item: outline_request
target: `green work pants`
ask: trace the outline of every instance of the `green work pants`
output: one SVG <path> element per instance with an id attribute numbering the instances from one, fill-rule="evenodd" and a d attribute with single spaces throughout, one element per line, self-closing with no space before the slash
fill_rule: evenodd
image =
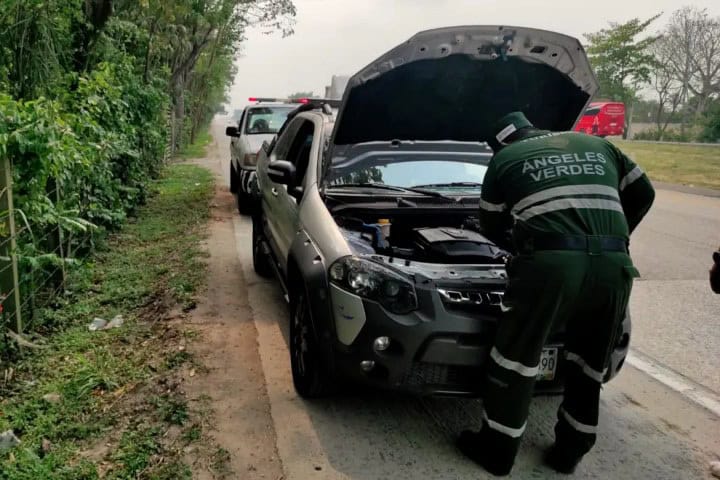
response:
<path id="1" fill-rule="evenodd" d="M 613 348 L 617 342 L 617 335 L 626 311 L 633 281 L 638 275 L 628 254 L 617 252 L 600 252 L 592 254 L 584 251 L 538 251 L 513 257 L 508 266 L 508 285 L 502 305 L 504 314 L 500 320 L 484 387 L 483 443 L 494 451 L 495 458 L 512 465 L 525 427 L 542 349 L 551 332 L 565 331 L 564 369 L 566 373 L 563 402 L 558 411 L 558 419 L 555 430 L 557 446 L 570 456 L 579 458 L 590 450 L 595 443 L 598 420 L 599 394 Z"/>

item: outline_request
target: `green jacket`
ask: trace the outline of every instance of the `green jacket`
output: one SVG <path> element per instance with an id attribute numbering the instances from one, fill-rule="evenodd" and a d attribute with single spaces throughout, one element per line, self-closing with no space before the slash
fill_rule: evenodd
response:
<path id="1" fill-rule="evenodd" d="M 501 149 L 491 160 L 484 180 L 480 205 L 480 221 L 483 233 L 491 239 L 501 243 L 506 232 L 512 228 L 515 237 L 521 231 L 523 236 L 539 232 L 591 235 L 607 235 L 627 238 L 648 211 L 654 199 L 654 190 L 648 178 L 638 166 L 611 143 L 603 139 L 575 132 L 558 132 L 537 131 Z"/>

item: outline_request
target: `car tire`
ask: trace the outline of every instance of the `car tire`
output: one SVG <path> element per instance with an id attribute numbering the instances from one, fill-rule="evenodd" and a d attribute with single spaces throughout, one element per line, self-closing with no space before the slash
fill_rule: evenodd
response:
<path id="1" fill-rule="evenodd" d="M 262 227 L 259 219 L 253 219 L 252 239 L 253 265 L 254 271 L 260 276 L 264 278 L 270 278 L 273 274 L 273 270 L 271 262 L 271 257 L 267 253 L 263 251 L 262 241 Z"/>
<path id="2" fill-rule="evenodd" d="M 237 206 L 238 212 L 242 215 L 248 215 L 252 213 L 252 197 L 246 193 L 242 192 L 242 190 L 239 190 L 236 197 L 237 201 Z"/>
<path id="3" fill-rule="evenodd" d="M 236 170 L 231 160 L 230 165 L 230 192 L 234 194 L 238 193 L 239 187 L 238 189 L 239 184 L 237 171 Z"/>
<path id="4" fill-rule="evenodd" d="M 292 377 L 295 390 L 302 397 L 308 399 L 325 397 L 335 392 L 335 385 L 326 369 L 312 320 L 312 316 L 306 287 L 302 285 L 291 295 L 290 310 L 290 331 L 289 335 Z"/>

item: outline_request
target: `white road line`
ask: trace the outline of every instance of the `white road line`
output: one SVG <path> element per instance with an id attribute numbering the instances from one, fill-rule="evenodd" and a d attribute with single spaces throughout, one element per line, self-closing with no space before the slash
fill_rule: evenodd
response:
<path id="1" fill-rule="evenodd" d="M 660 364 L 644 354 L 636 350 L 631 350 L 628 355 L 626 360 L 628 364 L 648 375 L 652 378 L 664 385 L 686 397 L 694 403 L 708 410 L 720 418 L 720 395 L 698 384 L 678 373 Z"/>

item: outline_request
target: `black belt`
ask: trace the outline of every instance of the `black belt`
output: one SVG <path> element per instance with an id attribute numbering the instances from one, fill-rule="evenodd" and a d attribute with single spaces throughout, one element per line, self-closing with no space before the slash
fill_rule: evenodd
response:
<path id="1" fill-rule="evenodd" d="M 522 241 L 519 250 L 522 252 L 528 252 L 544 250 L 559 250 L 586 251 L 591 254 L 605 252 L 628 252 L 628 243 L 626 239 L 620 237 L 608 236 L 563 235 L 543 235 L 533 236 Z"/>

